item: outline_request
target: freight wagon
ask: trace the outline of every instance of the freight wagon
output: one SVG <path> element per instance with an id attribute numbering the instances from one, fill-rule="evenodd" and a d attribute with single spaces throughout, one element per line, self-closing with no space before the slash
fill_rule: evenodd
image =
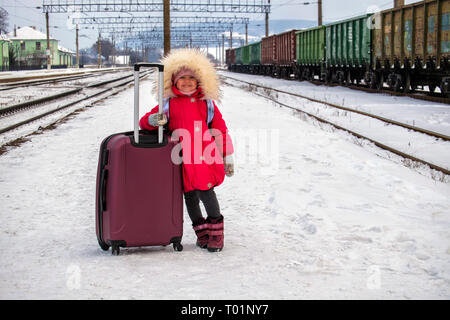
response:
<path id="1" fill-rule="evenodd" d="M 291 30 L 283 33 L 262 38 L 261 45 L 261 61 L 263 65 L 264 74 L 284 78 L 289 78 L 294 72 L 296 64 L 296 38 L 295 34 L 296 30 Z"/>
<path id="2" fill-rule="evenodd" d="M 259 74 L 261 67 L 261 43 L 260 41 L 245 46 L 234 49 L 227 49 L 227 61 L 228 69 L 232 71 L 246 73 Z"/>
<path id="3" fill-rule="evenodd" d="M 296 55 L 297 59 L 296 64 L 296 70 L 295 75 L 298 80 L 313 80 L 316 75 L 320 77 L 324 69 L 325 53 L 325 29 L 324 25 L 319 27 L 313 28 L 296 32 Z"/>
<path id="4" fill-rule="evenodd" d="M 249 62 L 250 66 L 249 69 L 249 73 L 255 74 L 259 74 L 260 72 L 261 58 L 261 41 L 257 42 L 256 42 L 249 45 Z"/>
<path id="5" fill-rule="evenodd" d="M 413 90 L 418 86 L 428 86 L 432 93 L 438 86 L 443 93 L 450 94 L 449 86 L 450 76 L 450 0 L 427 0 L 384 11 L 377 17 L 377 25 L 373 30 L 372 72 L 367 75 L 367 82 L 373 87 L 381 87 L 385 81 L 394 91 L 402 90 L 406 91 Z"/>
<path id="6" fill-rule="evenodd" d="M 229 71 L 234 71 L 236 70 L 232 70 L 232 66 L 235 65 L 235 57 L 236 59 L 235 53 L 235 49 L 233 48 L 226 50 L 226 61 L 225 61 Z"/>
<path id="7" fill-rule="evenodd" d="M 365 73 L 369 70 L 371 63 L 371 15 L 365 15 L 325 25 L 326 42 L 325 51 L 325 66 L 320 78 L 326 82 L 337 82 L 341 84 L 347 83 L 360 82 L 364 77 Z"/>
<path id="8" fill-rule="evenodd" d="M 270 76 L 274 76 L 274 70 L 273 72 L 274 67 L 273 63 L 275 54 L 275 35 L 272 35 L 261 39 L 261 70 L 262 74 Z"/>

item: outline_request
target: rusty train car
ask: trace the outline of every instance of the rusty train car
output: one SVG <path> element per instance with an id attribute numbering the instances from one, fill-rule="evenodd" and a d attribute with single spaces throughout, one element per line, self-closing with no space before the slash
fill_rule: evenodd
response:
<path id="1" fill-rule="evenodd" d="M 427 86 L 432 93 L 438 86 L 442 93 L 450 96 L 450 0 L 425 0 L 400 7 L 352 18 L 305 30 L 293 30 L 263 38 L 260 43 L 261 49 L 260 65 L 249 68 L 245 67 L 246 61 L 239 62 L 227 60 L 229 70 L 240 72 L 247 72 L 289 79 L 307 80 L 318 79 L 322 81 L 343 84 L 363 83 L 370 87 L 380 89 L 387 85 L 395 91 L 409 91 L 421 86 Z M 237 48 L 227 50 L 227 57 L 233 53 Z"/>
<path id="2" fill-rule="evenodd" d="M 378 15 L 374 15 L 374 21 L 375 27 L 372 32 L 372 67 L 366 78 L 367 83 L 372 87 L 380 87 L 384 82 L 397 91 L 401 89 L 408 91 L 427 84 L 432 92 L 437 86 L 444 92 L 449 93 L 450 69 L 450 0 L 434 0 L 432 1 L 423 1 L 404 6 L 396 9 L 385 10 Z"/>

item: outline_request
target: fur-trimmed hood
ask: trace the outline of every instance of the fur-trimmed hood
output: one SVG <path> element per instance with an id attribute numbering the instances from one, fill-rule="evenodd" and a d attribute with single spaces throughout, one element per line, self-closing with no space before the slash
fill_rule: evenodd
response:
<path id="1" fill-rule="evenodd" d="M 164 66 L 164 98 L 171 98 L 176 96 L 172 89 L 172 76 L 176 73 L 183 67 L 187 68 L 193 71 L 198 81 L 204 95 L 202 99 L 212 99 L 220 102 L 221 94 L 219 84 L 219 79 L 214 67 L 208 58 L 201 52 L 197 49 L 176 49 L 178 50 L 173 50 L 165 57 L 161 61 Z M 158 88 L 158 84 L 156 80 L 154 91 L 157 96 Z"/>

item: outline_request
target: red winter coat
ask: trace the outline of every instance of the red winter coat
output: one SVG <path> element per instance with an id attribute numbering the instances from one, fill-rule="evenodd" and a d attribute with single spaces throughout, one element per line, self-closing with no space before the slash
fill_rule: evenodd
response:
<path id="1" fill-rule="evenodd" d="M 207 105 L 205 100 L 200 100 L 202 95 L 200 87 L 192 96 L 184 96 L 176 87 L 172 87 L 172 91 L 178 96 L 170 99 L 169 116 L 168 128 L 174 138 L 177 134 L 181 143 L 183 160 L 182 166 L 183 170 L 183 178 L 184 192 L 188 192 L 194 190 L 207 190 L 219 185 L 224 181 L 225 173 L 221 149 L 224 157 L 233 153 L 233 147 L 231 139 L 227 131 L 227 127 L 218 108 L 214 102 L 214 117 L 210 125 L 211 131 L 206 124 L 207 114 Z M 152 126 L 147 122 L 150 115 L 158 112 L 158 105 L 140 119 L 140 128 L 150 130 L 155 130 L 158 128 Z"/>

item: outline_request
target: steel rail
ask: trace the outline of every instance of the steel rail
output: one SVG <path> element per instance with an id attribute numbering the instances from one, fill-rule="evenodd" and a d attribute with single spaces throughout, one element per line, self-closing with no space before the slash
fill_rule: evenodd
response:
<path id="1" fill-rule="evenodd" d="M 18 88 L 29 86 L 31 85 L 34 86 L 42 84 L 51 83 L 81 79 L 91 77 L 96 75 L 91 74 L 87 74 L 85 75 L 67 76 L 63 77 L 59 77 L 48 79 L 33 80 L 25 81 L 17 83 L 8 84 L 0 86 L 0 91 L 12 90 Z"/>
<path id="2" fill-rule="evenodd" d="M 19 110 L 23 109 L 46 102 L 54 100 L 77 93 L 83 90 L 83 88 L 77 88 L 75 89 L 69 90 L 64 92 L 32 100 L 13 105 L 3 108 L 0 109 L 0 117 L 7 114 L 15 112 Z"/>
<path id="3" fill-rule="evenodd" d="M 317 85 L 323 85 L 333 87 L 338 86 L 350 88 L 356 90 L 372 93 L 379 93 L 386 94 L 394 96 L 404 96 L 419 100 L 441 103 L 448 104 L 450 103 L 450 98 L 444 95 L 440 95 L 435 93 L 431 93 L 423 91 L 413 90 L 409 92 L 399 91 L 395 91 L 391 89 L 385 87 L 381 89 L 372 88 L 362 85 L 353 83 L 349 85 L 345 84 L 331 83 L 322 82 L 318 80 L 306 80 L 311 83 Z M 288 79 L 291 80 L 296 80 L 294 79 Z"/>

